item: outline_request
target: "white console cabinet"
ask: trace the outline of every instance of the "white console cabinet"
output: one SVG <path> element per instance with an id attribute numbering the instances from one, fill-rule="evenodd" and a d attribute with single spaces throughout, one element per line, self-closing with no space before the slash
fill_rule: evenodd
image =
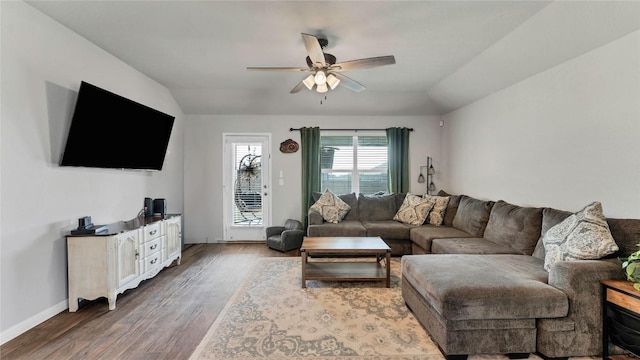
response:
<path id="1" fill-rule="evenodd" d="M 107 298 L 110 310 L 115 309 L 117 295 L 136 287 L 144 280 L 154 277 L 164 268 L 175 262 L 179 266 L 181 258 L 181 215 L 170 215 L 164 218 L 144 218 L 108 225 L 108 231 L 99 234 L 67 235 L 68 268 L 69 312 L 78 311 L 78 303 L 80 299 L 93 300 L 103 296 Z"/>
<path id="2" fill-rule="evenodd" d="M 163 243 L 163 254 L 165 259 L 174 257 L 181 252 L 182 246 L 181 217 L 178 216 L 165 221 L 166 233 L 165 243 Z M 178 266 L 180 263 L 180 257 L 178 257 Z"/>

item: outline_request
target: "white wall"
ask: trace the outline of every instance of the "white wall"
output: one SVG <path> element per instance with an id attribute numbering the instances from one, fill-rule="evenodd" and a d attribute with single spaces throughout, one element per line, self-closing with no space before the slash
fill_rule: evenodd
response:
<path id="1" fill-rule="evenodd" d="M 300 132 L 290 132 L 289 128 L 294 128 L 318 126 L 322 128 L 369 128 L 406 127 L 415 128 L 410 137 L 410 176 L 412 180 L 410 191 L 422 194 L 426 192 L 425 184 L 417 184 L 420 165 L 425 165 L 427 156 L 433 156 L 435 168 L 439 167 L 441 156 L 441 129 L 439 125 L 439 117 L 377 117 L 357 116 L 339 117 L 271 116 L 222 116 L 188 115 L 185 133 L 185 211 L 188 215 L 185 219 L 185 228 L 189 229 L 185 239 L 186 243 L 216 242 L 223 240 L 222 205 L 222 136 L 223 132 L 272 133 L 272 224 L 281 224 L 288 218 L 301 219 L 301 151 L 290 154 L 284 154 L 279 151 L 280 142 L 290 138 L 300 143 Z M 279 171 L 283 171 L 284 185 L 278 185 Z M 438 174 L 435 179 L 436 184 L 442 184 Z"/>
<path id="2" fill-rule="evenodd" d="M 502 199 L 519 205 L 548 206 L 575 212 L 594 200 L 601 201 L 607 217 L 640 218 L 640 105 L 640 31 L 632 33 L 493 94 L 472 104 L 444 116 L 443 140 L 446 174 L 450 191 L 495 200 Z"/>
<path id="3" fill-rule="evenodd" d="M 90 215 L 96 225 L 134 218 L 142 206 L 144 197 L 167 197 L 169 212 L 183 213 L 183 152 L 184 116 L 168 90 L 23 2 L 1 1 L 0 5 L 1 21 L 1 142 L 1 181 L 0 254 L 1 258 L 0 319 L 0 337 L 3 343 L 51 316 L 67 308 L 66 232 L 76 227 L 78 217 Z M 176 120 L 164 168 L 161 172 L 128 171 L 79 168 L 62 168 L 57 165 L 81 80 L 86 81 L 175 116 Z"/>

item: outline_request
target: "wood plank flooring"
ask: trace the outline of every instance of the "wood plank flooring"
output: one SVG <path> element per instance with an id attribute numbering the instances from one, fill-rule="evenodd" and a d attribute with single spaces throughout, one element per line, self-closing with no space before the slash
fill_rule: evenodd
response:
<path id="1" fill-rule="evenodd" d="M 1 360 L 20 359 L 170 359 L 188 359 L 237 288 L 242 283 L 257 260 L 262 257 L 296 256 L 296 252 L 284 253 L 269 249 L 264 243 L 235 243 L 231 244 L 201 244 L 188 246 L 184 249 L 181 265 L 174 265 L 165 269 L 152 279 L 142 282 L 139 287 L 117 296 L 116 310 L 109 311 L 106 298 L 82 303 L 77 313 L 63 312 L 10 341 L 0 347 Z"/>

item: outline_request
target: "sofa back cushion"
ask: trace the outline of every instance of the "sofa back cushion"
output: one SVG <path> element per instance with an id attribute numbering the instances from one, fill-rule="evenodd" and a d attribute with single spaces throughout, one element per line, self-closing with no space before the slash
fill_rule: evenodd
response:
<path id="1" fill-rule="evenodd" d="M 448 226 L 453 226 L 453 221 L 456 215 L 457 211 L 462 195 L 452 195 L 442 190 L 438 191 L 438 196 L 449 196 L 449 201 L 446 208 L 444 216 L 443 225 Z"/>
<path id="2" fill-rule="evenodd" d="M 392 220 L 398 209 L 396 201 L 396 195 L 393 194 L 389 195 L 367 195 L 360 193 L 358 196 L 358 205 L 359 219 L 362 221 L 371 221 Z"/>
<path id="3" fill-rule="evenodd" d="M 396 212 L 401 207 L 406 197 L 407 193 L 401 193 L 397 194 L 394 194 L 395 198 L 395 200 Z"/>
<path id="4" fill-rule="evenodd" d="M 542 218 L 542 208 L 528 207 L 522 207 L 505 202 L 500 200 L 492 207 L 490 215 L 484 234 L 485 238 L 497 244 L 509 247 L 524 255 L 532 255 L 541 234 Z"/>
<path id="5" fill-rule="evenodd" d="M 542 220 L 540 236 L 535 249 L 532 255 L 537 258 L 543 260 L 545 259 L 545 254 L 544 245 L 542 239 L 546 233 L 549 229 L 563 221 L 572 214 L 571 212 L 549 208 L 544 208 L 542 212 Z"/>
<path id="6" fill-rule="evenodd" d="M 494 203 L 493 201 L 486 201 L 477 199 L 464 195 L 463 195 L 461 199 L 454 219 L 452 223 L 453 226 L 458 229 L 466 232 L 476 237 L 483 237 L 484 232 L 489 219 L 490 213 Z"/>
<path id="7" fill-rule="evenodd" d="M 342 220 L 352 220 L 356 221 L 359 220 L 358 207 L 358 201 L 355 193 L 349 193 L 345 194 L 336 195 L 351 207 L 349 211 Z M 312 196 L 315 203 L 323 193 L 319 192 L 313 192 Z"/>
<path id="8" fill-rule="evenodd" d="M 632 253 L 639 250 L 638 245 L 640 242 L 640 219 L 622 219 L 608 218 L 607 221 L 612 235 L 619 249 L 618 253 L 614 256 L 626 258 Z"/>

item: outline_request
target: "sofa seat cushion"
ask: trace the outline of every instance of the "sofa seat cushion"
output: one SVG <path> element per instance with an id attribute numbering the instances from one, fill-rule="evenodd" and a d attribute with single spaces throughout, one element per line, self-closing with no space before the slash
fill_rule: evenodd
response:
<path id="1" fill-rule="evenodd" d="M 507 246 L 502 245 L 483 238 L 451 238 L 447 239 L 433 239 L 431 247 L 431 252 L 434 254 L 520 254 L 519 252 Z"/>
<path id="2" fill-rule="evenodd" d="M 487 255 L 432 254 L 428 255 L 410 255 L 402 257 L 402 275 L 444 319 L 454 320 L 511 319 L 547 318 L 563 317 L 568 314 L 568 299 L 564 292 L 547 284 L 548 275 L 544 269 L 542 260 L 527 255 Z"/>
<path id="3" fill-rule="evenodd" d="M 363 221 L 362 224 L 366 230 L 366 237 L 374 237 L 378 236 L 384 239 L 409 239 L 410 230 L 412 226 L 397 221 L 391 220 L 384 221 Z"/>
<path id="4" fill-rule="evenodd" d="M 536 352 L 536 319 L 510 319 L 452 320 L 442 318 L 424 298 L 403 277 L 402 282 L 402 296 L 409 308 L 444 354 L 451 355 L 488 354 L 532 353 Z M 454 355 L 446 358 L 456 358 Z"/>
<path id="5" fill-rule="evenodd" d="M 471 237 L 473 236 L 461 230 L 448 226 L 423 225 L 419 227 L 415 227 L 410 230 L 410 240 L 417 245 L 422 248 L 428 253 L 431 252 L 432 242 L 433 239 L 444 238 L 458 238 Z"/>
<path id="6" fill-rule="evenodd" d="M 308 228 L 308 236 L 317 237 L 348 236 L 355 237 L 362 237 L 366 236 L 366 228 L 358 221 L 350 221 L 346 220 L 337 224 L 329 223 L 324 223 L 320 225 L 310 225 Z"/>

